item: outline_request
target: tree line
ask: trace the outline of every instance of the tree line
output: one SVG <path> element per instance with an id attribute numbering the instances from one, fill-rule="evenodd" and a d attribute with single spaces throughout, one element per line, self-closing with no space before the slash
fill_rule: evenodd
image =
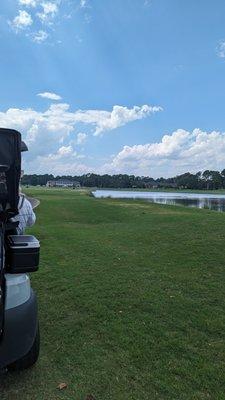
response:
<path id="1" fill-rule="evenodd" d="M 26 186 L 45 186 L 48 181 L 56 181 L 60 179 L 65 179 L 74 182 L 74 181 L 79 182 L 82 187 L 114 188 L 157 188 L 167 188 L 190 189 L 204 189 L 213 190 L 225 188 L 225 168 L 221 172 L 212 170 L 207 170 L 193 174 L 189 172 L 170 178 L 162 178 L 153 179 L 152 177 L 144 176 L 137 176 L 125 174 L 109 175 L 108 174 L 100 175 L 91 173 L 78 176 L 54 176 L 50 174 L 37 175 L 39 174 L 24 175 L 22 179 L 22 184 Z"/>

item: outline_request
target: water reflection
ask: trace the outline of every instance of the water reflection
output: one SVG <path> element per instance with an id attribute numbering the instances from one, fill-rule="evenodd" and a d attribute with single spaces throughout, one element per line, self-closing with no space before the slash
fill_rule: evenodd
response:
<path id="1" fill-rule="evenodd" d="M 221 212 L 225 212 L 225 195 L 205 194 L 188 193 L 176 192 L 149 192 L 127 191 L 103 190 L 97 190 L 92 193 L 97 198 L 105 198 L 109 197 L 112 198 L 141 199 L 146 200 L 150 202 L 162 204 L 176 205 L 180 205 L 189 207 L 204 208 Z"/>
<path id="2" fill-rule="evenodd" d="M 176 198 L 159 198 L 161 197 L 157 198 L 147 199 L 148 201 L 161 204 L 178 205 L 180 205 L 190 207 L 204 208 L 213 210 L 220 211 L 220 212 L 225 211 L 225 199 L 210 199 L 206 198 L 196 199 L 192 199 L 182 198 L 184 199 Z"/>

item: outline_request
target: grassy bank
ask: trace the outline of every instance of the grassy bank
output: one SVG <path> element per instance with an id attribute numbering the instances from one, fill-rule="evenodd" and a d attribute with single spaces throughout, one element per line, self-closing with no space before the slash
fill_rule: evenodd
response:
<path id="1" fill-rule="evenodd" d="M 33 284 L 38 293 L 42 346 L 40 360 L 32 370 L 18 374 L 10 374 L 0 379 L 0 400 L 53 400 L 58 399 L 85 400 L 90 393 L 97 400 L 148 400 L 163 399 L 176 400 L 225 399 L 224 375 L 225 371 L 225 290 L 224 286 L 225 270 L 225 213 L 154 204 L 129 200 L 95 199 L 81 191 L 36 189 L 28 191 L 42 200 L 37 212 L 39 221 L 31 231 L 40 238 L 42 245 L 41 270 L 32 276 Z M 63 392 L 56 389 L 60 382 L 66 382 L 68 386 Z"/>

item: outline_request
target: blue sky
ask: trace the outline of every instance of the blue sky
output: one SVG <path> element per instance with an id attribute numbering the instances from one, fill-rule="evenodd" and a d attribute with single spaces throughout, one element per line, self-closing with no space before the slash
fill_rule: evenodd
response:
<path id="1" fill-rule="evenodd" d="M 57 0 L 2 0 L 0 4 L 0 125 L 19 129 L 31 149 L 23 161 L 26 172 L 65 174 L 80 174 L 89 172 L 108 173 L 129 173 L 154 176 L 172 176 L 189 170 L 193 172 L 204 169 L 223 169 L 225 165 L 225 128 L 224 115 L 225 91 L 225 2 L 221 0 L 214 2 L 209 0 Z"/>

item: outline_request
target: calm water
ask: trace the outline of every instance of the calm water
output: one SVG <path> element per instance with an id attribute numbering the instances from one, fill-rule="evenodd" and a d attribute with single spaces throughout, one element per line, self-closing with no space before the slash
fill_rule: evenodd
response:
<path id="1" fill-rule="evenodd" d="M 225 211 L 225 195 L 188 193 L 180 192 L 178 193 L 174 192 L 150 192 L 128 191 L 104 190 L 97 190 L 92 193 L 97 198 L 108 198 L 106 197 L 125 199 L 141 199 L 146 200 L 150 202 L 163 204 L 176 205 L 181 205 L 189 207 L 205 208 L 218 211 L 223 212 Z"/>

